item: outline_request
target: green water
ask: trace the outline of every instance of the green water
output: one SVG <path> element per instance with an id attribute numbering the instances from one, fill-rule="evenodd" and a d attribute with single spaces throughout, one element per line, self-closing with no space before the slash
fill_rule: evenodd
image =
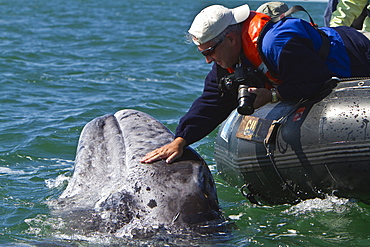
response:
<path id="1" fill-rule="evenodd" d="M 15 0 L 11 1 L 0 1 L 0 87 L 1 91 L 0 100 L 0 246 L 50 246 L 54 244 L 65 246 L 108 246 L 143 245 L 142 242 L 99 237 L 95 238 L 57 234 L 52 230 L 59 222 L 51 221 L 48 202 L 58 197 L 66 186 L 73 170 L 73 162 L 80 132 L 85 124 L 94 118 L 126 108 L 133 108 L 150 114 L 174 131 L 180 117 L 186 112 L 194 99 L 200 95 L 203 87 L 203 80 L 210 68 L 196 51 L 195 46 L 184 43 L 184 36 L 192 19 L 200 9 L 215 2 L 208 1 L 132 0 L 102 1 L 94 0 L 40 1 Z M 369 233 L 370 209 L 367 205 L 329 196 L 324 200 L 310 200 L 294 206 L 286 205 L 269 207 L 252 205 L 242 197 L 237 188 L 228 187 L 219 177 L 214 163 L 213 146 L 217 130 L 193 146 L 209 165 L 216 181 L 219 199 L 223 212 L 233 220 L 237 226 L 229 240 L 218 244 L 222 246 L 370 246 Z M 322 26 L 322 17 L 326 4 L 322 2 L 299 2 L 311 12 L 318 24 Z M 246 3 L 242 1 L 223 1 L 224 6 L 233 7 Z M 249 5 L 254 9 L 263 2 L 253 1 Z M 146 245 L 167 245 L 150 242 Z M 296 2 L 287 2 L 290 6 Z"/>

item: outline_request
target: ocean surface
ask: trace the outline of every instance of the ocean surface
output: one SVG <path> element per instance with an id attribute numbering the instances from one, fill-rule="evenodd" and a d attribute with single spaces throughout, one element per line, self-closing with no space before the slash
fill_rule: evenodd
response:
<path id="1" fill-rule="evenodd" d="M 71 236 L 53 232 L 53 227 L 59 223 L 50 221 L 48 202 L 57 198 L 65 188 L 72 174 L 78 139 L 83 126 L 94 118 L 128 108 L 140 110 L 153 116 L 174 131 L 181 116 L 186 113 L 193 100 L 202 93 L 203 81 L 210 67 L 192 44 L 186 44 L 185 35 L 194 16 L 204 7 L 215 3 L 214 1 L 130 0 L 101 1 L 97 0 L 14 0 L 10 1 L 0 0 L 0 213 L 0 246 L 176 246 L 176 243 L 151 241 L 145 243 L 133 240 Z M 218 175 L 214 160 L 213 148 L 217 129 L 205 138 L 192 146 L 207 162 L 215 178 L 220 204 L 225 215 L 235 222 L 236 227 L 229 239 L 218 243 L 213 241 L 210 246 L 370 246 L 370 206 L 328 195 L 326 199 L 315 199 L 302 202 L 296 205 L 264 206 L 251 205 L 240 193 L 238 189 L 228 186 Z M 326 3 L 318 1 L 289 2 L 288 5 L 300 4 L 310 12 L 317 23 L 322 26 Z M 225 1 L 216 1 L 231 8 L 248 2 L 252 9 L 256 9 L 263 1 Z"/>

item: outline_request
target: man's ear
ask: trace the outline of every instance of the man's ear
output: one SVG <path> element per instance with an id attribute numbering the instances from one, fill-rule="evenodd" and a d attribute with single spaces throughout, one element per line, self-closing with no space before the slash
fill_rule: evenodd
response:
<path id="1" fill-rule="evenodd" d="M 236 32 L 231 32 L 227 34 L 225 38 L 228 43 L 229 41 L 229 44 L 234 45 L 237 43 L 237 36 Z"/>

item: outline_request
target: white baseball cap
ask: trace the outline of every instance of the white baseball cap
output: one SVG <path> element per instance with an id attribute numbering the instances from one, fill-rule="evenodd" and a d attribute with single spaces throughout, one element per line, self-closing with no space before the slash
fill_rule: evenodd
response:
<path id="1" fill-rule="evenodd" d="M 221 5 L 214 5 L 207 7 L 200 12 L 194 19 L 193 23 L 188 31 L 193 37 L 193 41 L 196 45 L 200 45 L 209 41 L 216 37 L 218 35 L 230 25 L 236 24 L 242 22 L 248 18 L 250 13 L 250 7 L 246 4 L 241 6 L 240 6 L 233 9 L 229 9 Z"/>

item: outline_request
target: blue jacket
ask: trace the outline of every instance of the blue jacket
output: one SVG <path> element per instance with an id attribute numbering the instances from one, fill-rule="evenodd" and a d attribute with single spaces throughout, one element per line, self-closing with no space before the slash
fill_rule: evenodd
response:
<path id="1" fill-rule="evenodd" d="M 331 50 L 328 57 L 325 61 L 316 54 L 321 44 L 321 38 L 317 31 L 306 22 L 300 19 L 287 18 L 270 27 L 263 38 L 261 48 L 268 61 L 270 69 L 278 74 L 283 83 L 279 85 L 278 90 L 284 99 L 294 99 L 309 98 L 319 91 L 325 82 L 333 76 L 344 77 L 370 76 L 370 41 L 363 35 L 350 27 L 322 28 L 329 36 L 331 43 Z M 220 70 L 215 63 L 206 78 L 203 93 L 199 98 L 195 100 L 188 112 L 182 117 L 176 130 L 176 137 L 183 137 L 189 145 L 199 140 L 207 135 L 226 119 L 231 112 L 237 107 L 237 100 L 235 95 L 227 91 L 222 98 L 218 95 L 217 78 Z"/>

